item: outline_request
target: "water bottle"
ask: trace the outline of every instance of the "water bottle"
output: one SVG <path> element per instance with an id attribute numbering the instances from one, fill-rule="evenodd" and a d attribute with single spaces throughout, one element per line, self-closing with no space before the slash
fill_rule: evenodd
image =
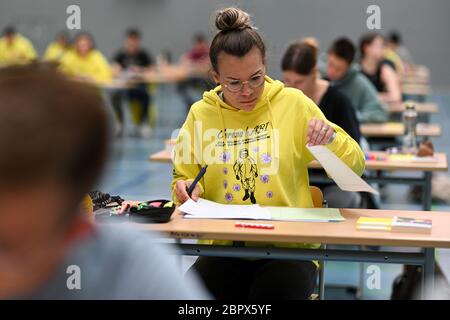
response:
<path id="1" fill-rule="evenodd" d="M 403 153 L 416 154 L 417 150 L 416 127 L 417 123 L 418 114 L 414 104 L 408 104 L 405 108 L 403 115 L 403 122 L 405 129 L 405 134 L 403 140 L 402 149 Z"/>

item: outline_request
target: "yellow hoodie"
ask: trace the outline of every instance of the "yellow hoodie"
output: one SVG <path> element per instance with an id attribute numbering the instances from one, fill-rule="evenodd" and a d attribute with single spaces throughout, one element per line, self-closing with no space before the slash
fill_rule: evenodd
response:
<path id="1" fill-rule="evenodd" d="M 28 63 L 37 58 L 36 52 L 32 44 L 28 39 L 23 36 L 19 34 L 15 34 L 12 43 L 8 43 L 5 37 L 0 38 L 0 66 Z"/>
<path id="2" fill-rule="evenodd" d="M 233 107 L 224 102 L 219 95 L 222 90 L 220 86 L 203 94 L 203 99 L 192 106 L 185 122 L 178 136 L 175 150 L 172 190 L 177 180 L 193 180 L 203 165 L 208 164 L 206 173 L 199 183 L 203 198 L 221 203 L 236 204 L 251 204 L 251 193 L 258 204 L 268 206 L 313 207 L 309 186 L 308 170 L 307 166 L 314 158 L 306 147 L 306 134 L 309 120 L 313 118 L 326 119 L 319 108 L 299 90 L 285 87 L 282 83 L 266 77 L 265 87 L 262 96 L 252 111 L 246 112 Z M 337 133 L 336 137 L 327 147 L 332 151 L 360 176 L 363 172 L 365 165 L 364 156 L 358 144 L 340 127 L 330 122 Z M 321 244 L 272 244 L 283 247 L 300 247 L 317 248 Z M 214 241 L 209 243 L 230 245 L 230 241 Z M 269 245 L 258 243 L 252 243 L 252 245 Z M 172 198 L 176 201 L 175 193 Z"/>
<path id="3" fill-rule="evenodd" d="M 69 46 L 63 46 L 59 43 L 58 42 L 54 42 L 50 44 L 49 44 L 44 54 L 43 59 L 46 61 L 50 61 L 59 62 L 63 57 L 72 48 Z"/>
<path id="4" fill-rule="evenodd" d="M 60 67 L 63 72 L 71 76 L 75 76 L 88 77 L 92 78 L 95 82 L 100 83 L 109 83 L 112 79 L 112 71 L 110 66 L 106 58 L 99 51 L 94 49 L 87 56 L 83 57 L 78 54 L 75 50 L 71 50 L 64 55 L 60 62 Z"/>
<path id="5" fill-rule="evenodd" d="M 404 66 L 402 61 L 400 57 L 394 50 L 390 49 L 386 49 L 385 52 L 385 58 L 390 61 L 395 65 L 395 70 L 400 77 L 404 74 Z"/>

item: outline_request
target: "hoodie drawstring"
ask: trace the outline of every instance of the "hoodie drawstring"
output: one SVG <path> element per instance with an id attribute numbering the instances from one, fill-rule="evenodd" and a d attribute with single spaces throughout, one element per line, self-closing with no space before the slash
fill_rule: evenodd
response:
<path id="1" fill-rule="evenodd" d="M 272 106 L 270 100 L 268 96 L 266 96 L 266 101 L 268 106 L 268 110 L 269 116 L 272 126 L 272 130 L 274 130 L 276 128 L 275 121 L 274 119 Z"/>
<path id="2" fill-rule="evenodd" d="M 223 117 L 222 109 L 220 106 L 219 101 L 216 101 L 215 103 L 218 110 L 219 119 L 223 134 L 224 152 L 226 149 L 226 132 L 225 125 Z"/>

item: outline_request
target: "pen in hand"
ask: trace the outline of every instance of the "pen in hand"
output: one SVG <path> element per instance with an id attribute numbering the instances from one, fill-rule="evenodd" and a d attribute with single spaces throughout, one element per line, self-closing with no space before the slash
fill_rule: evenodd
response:
<path id="1" fill-rule="evenodd" d="M 208 165 L 205 165 L 200 171 L 199 173 L 194 180 L 187 190 L 188 196 L 191 198 L 193 192 L 196 186 L 199 181 L 204 175 L 206 172 L 206 168 L 207 170 Z"/>

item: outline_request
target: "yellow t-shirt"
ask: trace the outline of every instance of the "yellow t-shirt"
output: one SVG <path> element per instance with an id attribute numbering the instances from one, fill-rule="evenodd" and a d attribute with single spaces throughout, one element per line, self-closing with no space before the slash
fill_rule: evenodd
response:
<path id="1" fill-rule="evenodd" d="M 20 64 L 24 64 L 28 63 L 37 58 L 36 52 L 31 42 L 26 38 L 20 34 L 16 34 L 13 39 L 12 43 L 8 42 L 5 37 L 0 38 L 0 66 L 15 65 Z"/>
<path id="2" fill-rule="evenodd" d="M 394 51 L 390 49 L 386 49 L 385 54 L 385 59 L 386 59 L 392 62 L 395 66 L 396 71 L 399 76 L 402 76 L 404 73 L 404 66 L 402 61 L 399 55 Z"/>
<path id="3" fill-rule="evenodd" d="M 49 44 L 44 54 L 43 59 L 46 61 L 50 61 L 59 62 L 63 57 L 71 48 L 66 46 L 63 46 L 57 42 L 52 42 L 54 43 Z"/>
<path id="4" fill-rule="evenodd" d="M 62 71 L 70 76 L 77 77 L 85 77 L 90 78 L 96 82 L 102 84 L 110 82 L 112 79 L 112 71 L 110 66 L 106 58 L 97 50 L 92 50 L 87 56 L 83 57 L 78 54 L 75 50 L 71 50 L 63 56 L 60 62 L 60 68 Z"/>

